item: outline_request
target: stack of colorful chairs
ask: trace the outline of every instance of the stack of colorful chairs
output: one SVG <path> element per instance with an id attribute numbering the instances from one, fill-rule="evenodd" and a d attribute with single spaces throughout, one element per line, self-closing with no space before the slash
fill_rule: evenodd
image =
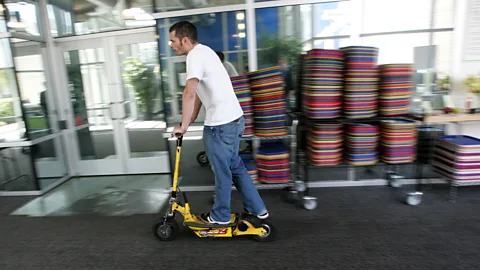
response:
<path id="1" fill-rule="evenodd" d="M 413 68 L 412 64 L 390 64 L 386 65 L 381 65 L 380 68 L 379 104 L 379 111 L 382 116 L 401 116 L 406 115 L 409 113 L 411 97 L 412 97 L 412 90 L 414 86 L 413 77 Z"/>
<path id="2" fill-rule="evenodd" d="M 415 122 L 408 120 L 385 120 L 381 122 L 381 160 L 387 164 L 400 164 L 415 162 L 416 154 L 417 132 Z"/>
<path id="3" fill-rule="evenodd" d="M 315 124 L 309 127 L 307 138 L 307 154 L 310 164 L 316 166 L 331 166 L 341 164 L 343 157 L 343 125 L 338 122 L 329 122 L 327 123 Z"/>
<path id="4" fill-rule="evenodd" d="M 445 177 L 449 180 L 457 184 L 462 184 L 476 182 L 480 182 L 480 139 L 474 137 L 462 135 L 448 135 L 446 136 L 442 136 L 438 139 L 436 144 L 433 165 L 434 171 Z"/>
<path id="5" fill-rule="evenodd" d="M 378 48 L 359 46 L 351 46 L 339 49 L 344 52 L 345 58 L 344 90 L 343 99 L 344 117 L 351 119 L 358 119 L 371 118 L 377 116 L 378 112 L 378 90 L 379 72 L 377 64 L 378 54 Z"/>
<path id="6" fill-rule="evenodd" d="M 287 135 L 286 118 L 286 106 L 283 77 L 280 68 L 277 66 L 252 72 L 248 74 L 253 103 L 255 135 L 261 137 L 283 136 Z"/>
<path id="7" fill-rule="evenodd" d="M 253 136 L 254 134 L 253 111 L 253 107 L 251 94 L 248 77 L 244 75 L 239 76 L 231 77 L 232 86 L 243 110 L 244 114 L 245 123 L 245 127 L 244 136 Z"/>
<path id="8" fill-rule="evenodd" d="M 313 49 L 308 52 L 305 60 L 303 77 L 304 111 L 309 119 L 322 119 L 337 118 L 341 116 L 343 80 L 344 58 L 342 51 L 334 50 Z"/>
<path id="9" fill-rule="evenodd" d="M 288 148 L 284 144 L 280 142 L 274 143 L 265 143 L 260 146 L 257 153 L 257 165 L 258 177 L 260 182 L 269 184 L 274 183 L 285 183 L 290 181 L 289 173 L 290 171 L 289 167 L 289 163 L 290 153 Z"/>
<path id="10" fill-rule="evenodd" d="M 346 136 L 345 146 L 346 148 L 346 155 L 345 159 L 348 164 L 356 166 L 360 166 L 373 165 L 378 163 L 379 154 L 378 151 L 378 145 L 380 129 L 379 125 L 370 124 L 354 123 L 346 124 L 345 130 Z"/>

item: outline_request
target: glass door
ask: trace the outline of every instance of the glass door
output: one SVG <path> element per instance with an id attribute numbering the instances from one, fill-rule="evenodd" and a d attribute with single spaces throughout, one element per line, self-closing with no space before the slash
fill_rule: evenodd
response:
<path id="1" fill-rule="evenodd" d="M 71 111 L 69 118 L 69 126 L 75 142 L 76 175 L 103 175 L 124 174 L 169 173 L 170 169 L 167 146 L 162 136 L 166 126 L 163 116 L 163 105 L 158 83 L 159 77 L 158 55 L 154 33 L 147 32 L 125 36 L 117 36 L 66 42 L 59 42 L 62 51 L 67 79 L 66 84 Z"/>
<path id="2" fill-rule="evenodd" d="M 108 48 L 105 48 L 105 39 L 96 39 L 80 42 L 60 43 L 66 75 L 66 86 L 68 102 L 70 103 L 69 126 L 73 134 L 75 145 L 69 148 L 75 151 L 77 175 L 123 174 L 124 170 L 120 156 L 120 141 L 118 131 L 118 124 L 115 120 L 119 113 L 115 109 L 114 86 L 111 82 L 110 68 L 107 59 Z"/>
<path id="3" fill-rule="evenodd" d="M 116 58 L 114 62 L 116 69 L 116 81 L 120 82 L 117 91 L 120 99 L 118 104 L 123 112 L 119 126 L 126 157 L 125 164 L 128 173 L 166 173 L 170 172 L 169 158 L 167 141 L 163 137 L 167 127 L 161 87 L 160 68 L 158 56 L 158 43 L 153 32 L 146 32 L 130 36 L 117 36 L 113 41 L 115 48 Z"/>

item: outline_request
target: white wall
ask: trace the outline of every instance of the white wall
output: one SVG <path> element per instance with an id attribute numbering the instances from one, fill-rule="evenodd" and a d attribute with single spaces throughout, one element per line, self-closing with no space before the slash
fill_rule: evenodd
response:
<path id="1" fill-rule="evenodd" d="M 455 29 L 453 39 L 453 59 L 451 75 L 454 88 L 452 95 L 455 99 L 456 106 L 463 108 L 465 107 L 465 100 L 467 96 L 473 97 L 473 107 L 480 107 L 480 96 L 469 93 L 467 91 L 462 85 L 462 81 L 469 75 L 480 73 L 480 61 L 465 61 L 465 55 L 466 39 L 469 38 L 466 34 L 467 27 L 473 23 L 471 19 L 467 16 L 473 5 L 478 5 L 480 0 L 457 0 L 457 4 L 455 20 Z M 464 134 L 480 138 L 480 125 L 477 121 L 470 123 L 464 123 L 461 130 L 457 129 L 454 124 L 450 124 L 447 130 L 448 134 L 457 134 L 461 132 Z"/>

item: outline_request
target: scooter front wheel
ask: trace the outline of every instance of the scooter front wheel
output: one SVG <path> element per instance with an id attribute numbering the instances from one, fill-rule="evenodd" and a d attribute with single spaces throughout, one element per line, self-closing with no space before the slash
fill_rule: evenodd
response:
<path id="1" fill-rule="evenodd" d="M 266 231 L 266 233 L 262 235 L 258 235 L 254 236 L 254 239 L 261 242 L 268 242 L 273 241 L 276 236 L 277 232 L 276 228 L 274 226 L 271 222 L 264 220 L 262 220 L 261 223 L 261 227 L 265 229 Z"/>
<path id="2" fill-rule="evenodd" d="M 156 237 L 158 239 L 162 241 L 170 241 L 174 240 L 177 236 L 179 232 L 179 227 L 177 223 L 174 219 L 167 219 L 166 221 L 164 220 L 160 220 L 155 223 L 152 229 L 153 229 L 153 233 Z"/>

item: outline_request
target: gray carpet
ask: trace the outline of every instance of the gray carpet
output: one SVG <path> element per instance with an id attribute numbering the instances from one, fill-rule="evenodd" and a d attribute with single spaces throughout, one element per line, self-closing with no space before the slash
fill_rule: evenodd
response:
<path id="1" fill-rule="evenodd" d="M 434 185 L 433 190 L 428 190 L 422 205 L 415 207 L 407 206 L 401 201 L 404 190 L 396 190 L 386 187 L 317 189 L 313 194 L 319 198 L 319 207 L 312 211 L 303 210 L 281 200 L 279 191 L 261 191 L 272 215 L 272 220 L 280 231 L 277 240 L 271 243 L 258 243 L 248 238 L 222 239 L 198 239 L 189 230 L 182 229 L 180 236 L 172 243 L 159 242 L 153 238 L 150 229 L 154 216 L 142 215 L 123 217 L 110 217 L 86 215 L 63 217 L 30 218 L 22 217 L 0 216 L 0 229 L 2 233 L 0 249 L 0 269 L 203 269 L 404 269 L 478 269 L 480 265 L 480 225 L 478 188 L 461 188 L 459 200 L 455 203 L 447 202 L 448 189 Z M 211 192 L 201 193 L 189 193 L 189 198 L 195 212 L 209 210 Z M 234 193 L 234 210 L 240 210 L 239 195 Z"/>

